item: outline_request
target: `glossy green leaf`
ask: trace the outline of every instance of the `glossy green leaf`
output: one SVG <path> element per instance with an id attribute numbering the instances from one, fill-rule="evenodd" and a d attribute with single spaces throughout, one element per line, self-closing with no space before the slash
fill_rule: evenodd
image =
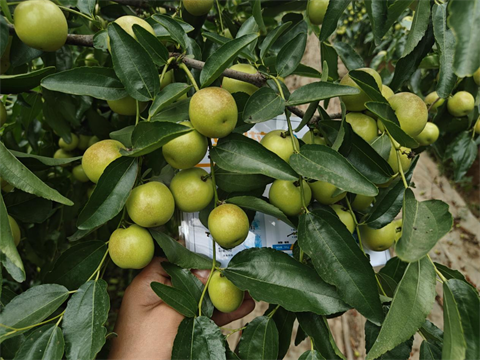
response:
<path id="1" fill-rule="evenodd" d="M 262 14 L 261 2 L 257 1 L 252 1 L 252 8 L 253 16 L 262 34 L 266 34 L 266 29 Z"/>
<path id="2" fill-rule="evenodd" d="M 457 352 L 456 347 L 462 343 L 460 335 L 455 333 L 458 329 L 456 328 L 454 310 L 451 306 L 452 294 L 460 316 L 463 336 L 464 336 L 466 346 L 465 359 L 473 359 L 480 358 L 480 325 L 479 321 L 480 315 L 480 298 L 477 290 L 464 281 L 456 279 L 451 279 L 446 282 L 449 291 L 443 296 L 449 299 L 448 303 L 447 315 L 444 308 L 444 319 L 448 316 L 451 327 L 445 326 L 444 341 L 444 347 L 446 354 L 451 353 L 453 358 Z M 448 344 L 451 346 L 449 351 Z"/>
<path id="3" fill-rule="evenodd" d="M 59 159 L 36 155 L 17 151 L 11 150 L 9 150 L 11 154 L 13 154 L 16 158 L 23 159 L 22 161 L 25 161 L 25 159 L 33 159 L 45 165 L 50 166 L 59 166 L 71 163 L 79 160 L 83 157 L 79 156 L 63 159 Z"/>
<path id="4" fill-rule="evenodd" d="M 167 272 L 170 277 L 172 284 L 172 286 L 182 291 L 191 295 L 195 299 L 196 303 L 199 303 L 204 287 L 203 283 L 188 269 L 184 269 L 174 264 L 167 262 L 163 262 L 162 265 L 163 269 Z M 204 297 L 202 305 L 202 315 L 209 317 L 211 317 L 214 311 L 214 307 L 211 301 L 207 292 Z"/>
<path id="5" fill-rule="evenodd" d="M 189 105 L 191 98 L 188 98 L 183 100 L 179 100 L 175 102 L 170 105 L 167 105 L 164 109 L 159 111 L 156 115 L 152 117 L 151 121 L 159 121 L 176 122 L 180 122 L 185 120 L 189 120 Z"/>
<path id="6" fill-rule="evenodd" d="M 318 351 L 314 350 L 306 350 L 299 358 L 299 360 L 323 360 L 325 359 Z"/>
<path id="7" fill-rule="evenodd" d="M 283 46 L 290 41 L 300 33 L 308 33 L 308 25 L 305 20 L 301 20 L 289 28 L 288 27 L 287 31 L 274 42 L 271 47 L 271 51 L 276 54 L 280 51 Z M 301 2 L 304 3 L 306 6 L 306 2 Z"/>
<path id="8" fill-rule="evenodd" d="M 111 23 L 108 28 L 108 34 L 110 39 L 112 60 L 115 72 L 125 87 L 128 94 L 136 100 L 145 102 L 153 99 L 160 88 L 160 83 L 157 69 L 152 59 L 142 45 L 125 31 L 116 23 Z"/>
<path id="9" fill-rule="evenodd" d="M 1 57 L 4 53 L 8 45 L 9 37 L 9 29 L 6 21 L 4 17 L 0 17 L 0 55 Z M 8 5 L 7 8 L 8 10 Z"/>
<path id="10" fill-rule="evenodd" d="M 122 155 L 133 157 L 138 157 L 152 152 L 162 147 L 163 145 L 177 137 L 192 131 L 191 128 L 179 124 L 164 122 L 140 122 L 135 128 L 132 135 L 132 150 L 121 150 Z"/>
<path id="11" fill-rule="evenodd" d="M 410 53 L 418 44 L 423 37 L 427 29 L 429 23 L 430 15 L 430 0 L 418 0 L 416 4 L 416 8 L 413 19 L 411 28 L 408 34 L 403 55 L 404 56 Z"/>
<path id="12" fill-rule="evenodd" d="M 149 116 L 154 116 L 160 111 L 164 109 L 169 105 L 173 103 L 190 90 L 192 86 L 184 83 L 173 83 L 166 86 L 155 98 L 149 110 Z"/>
<path id="13" fill-rule="evenodd" d="M 345 42 L 333 42 L 333 46 L 336 52 L 349 71 L 365 67 L 365 63 L 361 56 L 358 54 L 352 46 Z"/>
<path id="14" fill-rule="evenodd" d="M 132 135 L 135 128 L 135 125 L 131 125 L 124 128 L 110 133 L 109 136 L 110 138 L 121 142 L 124 146 L 128 148 L 132 147 Z"/>
<path id="15" fill-rule="evenodd" d="M 181 24 L 170 17 L 171 16 L 155 14 L 152 18 L 157 22 L 161 24 L 170 34 L 172 40 L 180 45 L 184 50 L 186 47 L 186 38 L 187 36 L 185 31 Z"/>
<path id="16" fill-rule="evenodd" d="M 255 174 L 246 174 L 231 172 L 222 169 L 217 166 L 215 169 L 216 182 L 218 187 L 222 190 L 228 192 L 246 192 L 257 189 L 261 188 L 265 188 L 267 184 L 273 182 L 273 179 L 263 175 Z"/>
<path id="17" fill-rule="evenodd" d="M 3 198 L 0 195 L 0 247 L 2 264 L 15 281 L 22 282 L 25 280 L 26 276 L 23 263 L 14 242 L 7 211 Z M 0 267 L 0 273 L 1 271 L 1 265 Z"/>
<path id="18" fill-rule="evenodd" d="M 388 131 L 395 140 L 403 146 L 410 148 L 414 148 L 418 147 L 418 143 L 410 136 L 401 129 L 400 124 L 393 109 L 392 109 L 388 103 L 380 102 L 367 102 L 365 104 L 366 108 L 381 118 L 382 124 L 386 127 Z"/>
<path id="19" fill-rule="evenodd" d="M 392 144 L 390 139 L 386 133 L 383 133 L 383 134 L 379 136 L 370 143 L 370 144 L 375 150 L 383 159 L 388 160 Z"/>
<path id="20" fill-rule="evenodd" d="M 351 0 L 337 0 L 328 3 L 328 6 L 321 29 L 319 38 L 321 42 L 326 41 L 335 30 L 336 30 L 338 21 L 348 6 L 351 2 Z"/>
<path id="21" fill-rule="evenodd" d="M 323 280 L 335 286 L 345 302 L 354 307 L 363 315 L 376 324 L 380 324 L 383 319 L 383 314 L 377 288 L 374 272 L 367 258 L 360 249 L 350 233 L 336 215 L 323 211 L 321 216 L 311 213 L 301 215 L 298 230 L 298 241 L 301 248 L 312 260 L 314 267 Z"/>
<path id="22" fill-rule="evenodd" d="M 152 282 L 150 285 L 154 292 L 168 305 L 174 309 L 178 312 L 187 317 L 195 317 L 197 310 L 197 304 L 193 296 L 186 292 L 177 288 L 172 287 L 161 283 L 156 282 Z"/>
<path id="23" fill-rule="evenodd" d="M 205 31 L 201 34 L 206 38 L 212 41 L 217 44 L 222 45 L 223 45 L 233 40 L 213 32 Z M 256 60 L 255 56 L 253 54 L 249 54 L 246 48 L 242 49 L 238 55 L 250 61 L 255 62 Z"/>
<path id="24" fill-rule="evenodd" d="M 455 50 L 455 37 L 452 30 L 447 27 L 447 12 L 448 2 L 440 5 L 436 4 L 433 5 L 432 14 L 433 29 L 436 42 L 439 52 L 440 69 L 439 74 L 439 78 L 436 88 L 438 96 L 442 98 L 447 98 L 453 90 L 456 83 L 457 78 L 454 72 L 453 66 Z"/>
<path id="25" fill-rule="evenodd" d="M 435 262 L 435 266 L 440 273 L 447 279 L 455 279 L 460 280 L 464 282 L 468 285 L 476 289 L 474 285 L 470 283 L 460 271 L 452 269 L 442 264 Z"/>
<path id="26" fill-rule="evenodd" d="M 220 140 L 216 146 L 212 150 L 210 155 L 214 162 L 221 168 L 231 172 L 245 174 L 259 174 L 282 180 L 294 181 L 299 178 L 289 164 L 272 152 L 268 150 L 258 142 L 240 134 L 232 134 Z"/>
<path id="27" fill-rule="evenodd" d="M 404 57 L 399 60 L 396 65 L 393 79 L 389 85 L 394 92 L 397 92 L 401 88 L 405 81 L 409 80 L 419 66 L 421 62 L 431 50 L 434 43 L 433 27 L 430 24 L 425 34 L 414 50 Z M 401 3 L 404 1 L 396 1 L 396 3 Z M 408 4 L 408 1 L 404 2 Z"/>
<path id="28" fill-rule="evenodd" d="M 436 343 L 434 343 L 424 340 L 421 345 L 420 347 L 419 358 L 421 360 L 440 360 L 442 357 L 442 348 Z"/>
<path id="29" fill-rule="evenodd" d="M 345 191 L 368 196 L 374 196 L 378 194 L 378 188 L 359 172 L 342 156 L 337 152 L 324 145 L 304 145 L 301 149 L 300 153 L 291 155 L 290 162 L 293 169 L 303 176 L 312 179 L 324 181 L 328 182 Z"/>
<path id="30" fill-rule="evenodd" d="M 277 27 L 273 30 L 268 32 L 267 36 L 265 38 L 260 46 L 260 58 L 263 59 L 266 55 L 275 41 L 289 28 L 292 23 L 293 22 L 285 22 Z"/>
<path id="31" fill-rule="evenodd" d="M 364 71 L 358 70 L 353 70 L 349 72 L 349 75 L 364 92 L 374 101 L 388 103 L 386 99 L 383 96 L 379 88 L 377 83 L 373 77 L 368 73 Z M 419 1 L 425 1 L 421 0 Z"/>
<path id="32" fill-rule="evenodd" d="M 27 168 L 6 148 L 2 142 L 0 142 L 0 157 L 2 160 L 0 163 L 0 176 L 6 181 L 11 184 L 15 184 L 15 187 L 25 192 L 29 193 L 69 206 L 73 205 L 73 202 L 63 196 L 57 191 L 51 188 L 43 182 Z"/>
<path id="33" fill-rule="evenodd" d="M 369 227 L 379 229 L 392 222 L 392 221 L 398 214 L 403 205 L 403 201 L 405 188 L 402 179 L 396 178 L 388 188 L 381 188 L 375 202 L 369 212 L 369 216 L 366 221 Z M 410 184 L 418 159 L 417 157 L 412 163 L 408 171 L 405 175 L 406 176 L 407 184 Z"/>
<path id="34" fill-rule="evenodd" d="M 303 127 L 307 125 L 313 117 L 316 111 L 319 104 L 318 100 L 317 102 L 313 102 L 310 104 L 305 112 L 301 122 L 300 123 L 294 130 L 294 132 L 299 132 Z"/>
<path id="35" fill-rule="evenodd" d="M 93 15 L 94 15 L 95 8 L 97 1 L 98 0 L 77 0 L 77 4 L 76 5 L 80 11 L 84 14 L 92 16 Z"/>
<path id="36" fill-rule="evenodd" d="M 58 326 L 54 324 L 49 324 L 39 327 L 30 334 L 21 345 L 13 360 L 41 360 L 45 359 L 52 360 L 60 360 L 63 358 L 64 348 L 64 340 L 62 330 Z"/>
<path id="37" fill-rule="evenodd" d="M 462 321 L 459 310 L 459 305 L 457 302 L 449 285 L 450 282 L 454 282 L 456 280 L 450 280 L 443 284 L 443 303 L 444 309 L 443 313 L 444 321 L 444 340 L 442 352 L 442 359 L 465 359 L 467 346 L 464 332 L 462 326 Z"/>
<path id="38" fill-rule="evenodd" d="M 480 43 L 478 40 L 478 25 L 480 21 L 480 2 L 476 0 L 472 1 L 460 1 L 459 0 L 449 2 L 448 11 L 449 11 L 448 24 L 453 31 L 456 39 L 456 43 L 454 61 L 454 69 L 457 76 L 462 78 L 463 77 L 471 76 L 480 66 Z"/>
<path id="39" fill-rule="evenodd" d="M 291 75 L 298 75 L 298 76 L 314 78 L 318 79 L 322 79 L 322 73 L 316 69 L 314 68 L 300 63 L 295 69 L 292 73 Z"/>
<path id="40" fill-rule="evenodd" d="M 227 202 L 237 205 L 243 208 L 261 212 L 272 216 L 280 220 L 293 227 L 295 227 L 285 214 L 279 209 L 275 206 L 262 199 L 252 196 L 238 196 L 227 199 Z"/>
<path id="41" fill-rule="evenodd" d="M 149 54 L 153 61 L 157 66 L 162 66 L 166 64 L 169 58 L 169 54 L 168 50 L 156 36 L 152 34 L 147 30 L 140 26 L 136 24 L 133 26 L 133 30 L 138 41 L 145 49 Z"/>
<path id="42" fill-rule="evenodd" d="M 462 179 L 473 164 L 477 156 L 477 144 L 472 138 L 470 131 L 462 131 L 448 144 L 446 150 L 445 148 L 444 160 L 452 159 L 454 166 L 454 180 L 458 182 Z"/>
<path id="43" fill-rule="evenodd" d="M 19 94 L 27 91 L 39 86 L 42 80 L 49 75 L 55 72 L 55 67 L 47 67 L 27 73 L 23 74 L 9 75 L 0 75 L 0 81 L 2 89 L 2 93 L 7 94 Z"/>
<path id="44" fill-rule="evenodd" d="M 389 285 L 387 286 L 382 286 L 387 294 L 386 295 L 393 298 L 394 293 L 396 288 L 398 284 L 402 278 L 408 263 L 401 261 L 398 257 L 394 257 L 389 260 L 386 264 L 377 274 L 380 278 L 382 285 Z"/>
<path id="45" fill-rule="evenodd" d="M 340 96 L 349 95 L 355 95 L 360 93 L 359 89 L 347 86 L 336 84 L 324 82 L 315 82 L 303 86 L 299 88 L 293 92 L 288 100 L 286 105 L 290 106 L 294 106 L 313 102 L 327 99 Z"/>
<path id="46" fill-rule="evenodd" d="M 185 318 L 180 325 L 173 345 L 172 356 L 172 360 L 195 360 L 199 359 L 206 360 L 226 360 L 226 343 L 219 327 L 211 320 L 206 317 L 203 316 L 194 318 Z"/>
<path id="47" fill-rule="evenodd" d="M 100 264 L 107 250 L 107 245 L 102 241 L 87 241 L 75 245 L 64 251 L 56 261 L 51 271 L 46 276 L 44 282 L 59 284 L 64 286 L 70 290 L 76 290 L 89 279 Z"/>
<path id="48" fill-rule="evenodd" d="M 293 73 L 293 72 L 297 67 L 299 65 L 305 51 L 307 40 L 307 33 L 300 33 L 295 37 L 283 46 L 277 55 L 276 60 L 276 68 L 278 76 L 285 77 Z"/>
<path id="49" fill-rule="evenodd" d="M 277 359 L 283 359 L 288 351 L 290 346 L 292 335 L 294 323 L 296 318 L 295 313 L 288 311 L 281 307 L 279 307 L 271 318 L 275 323 L 279 335 L 278 338 L 279 339 L 278 346 L 278 352 Z M 264 315 L 270 314 L 276 307 L 275 305 L 271 304 L 267 310 Z"/>
<path id="50" fill-rule="evenodd" d="M 410 354 L 412 350 L 413 342 L 413 336 L 401 343 L 391 350 L 377 358 L 379 360 L 384 360 L 399 359 L 407 360 L 410 358 Z M 374 344 L 377 338 L 381 328 L 378 326 L 366 320 L 365 327 L 365 347 L 367 354 Z"/>
<path id="51" fill-rule="evenodd" d="M 453 224 L 453 218 L 449 211 L 449 205 L 439 200 L 431 200 L 419 202 L 415 199 L 415 195 L 411 189 L 405 190 L 403 209 L 403 227 L 402 236 L 395 246 L 395 250 L 399 258 L 404 261 L 411 262 L 417 261 L 426 255 L 436 244 L 441 238 L 449 232 Z"/>
<path id="52" fill-rule="evenodd" d="M 121 157 L 107 166 L 98 183 L 95 187 L 94 191 L 86 205 L 78 217 L 77 223 L 77 227 L 82 230 L 87 230 L 92 229 L 105 223 L 113 218 L 123 209 L 131 190 L 134 186 L 138 170 L 138 162 L 136 158 Z"/>
<path id="53" fill-rule="evenodd" d="M 11 328 L 22 329 L 12 333 L 10 328 L 4 327 L 0 327 L 0 343 L 11 337 L 17 336 L 29 330 L 24 328 L 38 323 L 44 320 L 62 305 L 62 303 L 69 297 L 68 291 L 64 286 L 58 285 L 40 285 L 34 286 L 14 298 L 5 306 L 0 314 L 0 323 Z"/>
<path id="54" fill-rule="evenodd" d="M 434 267 L 428 258 L 425 257 L 420 260 L 409 264 L 401 281 L 396 289 L 390 309 L 386 317 L 376 341 L 370 350 L 367 355 L 367 360 L 376 359 L 381 355 L 393 349 L 398 345 L 407 340 L 422 326 L 427 316 L 432 309 L 436 294 L 435 289 L 436 277 Z"/>
<path id="55" fill-rule="evenodd" d="M 98 99 L 107 100 L 117 100 L 125 98 L 128 94 L 125 90 L 124 86 L 117 77 L 113 69 L 101 67 L 80 67 L 50 75 L 44 78 L 41 82 L 42 87 L 52 91 L 56 91 L 68 94 L 86 96 L 91 96 Z"/>
<path id="56" fill-rule="evenodd" d="M 326 315 L 346 311 L 349 307 L 341 299 L 334 287 L 324 282 L 315 272 L 312 268 L 300 263 L 285 253 L 268 248 L 253 248 L 242 251 L 233 257 L 228 266 L 224 271 L 226 277 L 242 290 L 247 290 L 254 299 L 278 304 L 288 310 L 294 312 L 309 311 L 317 314 Z M 274 278 L 271 274 L 277 274 Z"/>
<path id="57" fill-rule="evenodd" d="M 324 74 L 326 69 L 328 68 L 328 76 L 334 80 L 336 80 L 339 78 L 338 71 L 338 55 L 335 49 L 331 44 L 324 41 L 321 44 L 321 59 L 323 59 L 323 65 L 322 69 Z"/>
<path id="58" fill-rule="evenodd" d="M 18 190 L 4 195 L 4 199 L 8 214 L 21 221 L 27 223 L 41 223 L 50 217 L 54 211 L 52 201 L 48 200 Z"/>
<path id="59" fill-rule="evenodd" d="M 183 268 L 192 269 L 211 269 L 212 265 L 212 260 L 202 255 L 192 252 L 166 234 L 152 229 L 149 230 L 152 236 L 164 252 L 169 261 Z"/>
<path id="60" fill-rule="evenodd" d="M 285 107 L 285 101 L 275 91 L 268 87 L 263 87 L 258 90 L 249 97 L 243 112 L 243 118 L 246 123 L 257 123 L 267 121 L 272 119 L 279 115 L 283 114 Z"/>
<path id="61" fill-rule="evenodd" d="M 110 307 L 110 300 L 107 291 L 107 283 L 101 279 L 96 281 L 92 280 L 87 282 L 80 287 L 77 292 L 73 294 L 67 305 L 62 324 L 66 345 L 66 355 L 67 359 L 94 359 L 105 343 L 107 330 L 104 326 L 107 320 Z"/>
<path id="62" fill-rule="evenodd" d="M 279 337 L 275 322 L 269 317 L 265 316 L 261 316 L 256 318 L 247 325 L 238 344 L 238 354 L 241 359 L 249 360 L 252 359 L 266 360 L 271 359 L 276 359 L 278 354 Z"/>
<path id="63" fill-rule="evenodd" d="M 200 75 L 200 82 L 202 87 L 206 87 L 212 84 L 223 72 L 246 46 L 247 46 L 259 37 L 255 34 L 248 34 L 230 41 L 221 46 L 219 49 L 206 60 L 204 67 Z"/>

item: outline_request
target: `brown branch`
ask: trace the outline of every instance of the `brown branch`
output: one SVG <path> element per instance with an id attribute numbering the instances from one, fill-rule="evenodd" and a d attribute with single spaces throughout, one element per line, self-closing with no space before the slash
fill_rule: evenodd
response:
<path id="1" fill-rule="evenodd" d="M 229 69 L 227 69 L 221 74 L 223 76 L 250 83 L 258 87 L 264 86 L 268 79 L 260 73 L 253 74 L 249 74 Z M 88 35 L 68 34 L 66 44 L 87 47 L 93 47 L 93 35 Z M 205 62 L 186 57 L 182 54 L 173 52 L 168 55 L 182 62 L 188 67 L 201 70 L 205 67 Z M 304 113 L 301 109 L 291 106 L 287 106 L 288 110 L 299 117 L 303 118 Z M 139 4 L 148 2 L 143 0 L 115 0 L 116 3 L 135 3 Z M 15 33 L 14 25 L 8 24 L 9 32 L 13 36 Z M 319 121 L 321 117 L 315 116 L 310 121 L 310 123 L 315 123 Z M 341 118 L 341 114 L 332 114 L 329 116 L 333 119 Z"/>

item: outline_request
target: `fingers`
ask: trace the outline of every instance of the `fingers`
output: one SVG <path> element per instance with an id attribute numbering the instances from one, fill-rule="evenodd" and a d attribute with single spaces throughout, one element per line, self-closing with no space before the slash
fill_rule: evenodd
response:
<path id="1" fill-rule="evenodd" d="M 245 298 L 242 304 L 238 309 L 233 312 L 229 313 L 223 313 L 217 310 L 216 309 L 212 319 L 218 326 L 223 326 L 231 322 L 242 318 L 252 312 L 255 307 L 255 303 L 247 291 L 245 294 Z"/>

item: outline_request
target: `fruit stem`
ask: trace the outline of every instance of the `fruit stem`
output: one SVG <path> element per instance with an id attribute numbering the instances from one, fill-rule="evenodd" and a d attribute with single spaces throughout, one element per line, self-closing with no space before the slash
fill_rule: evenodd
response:
<path id="1" fill-rule="evenodd" d="M 88 279 L 87 282 L 91 280 L 100 270 L 109 252 L 109 251 L 108 247 L 100 263 L 96 269 Z M 95 281 L 98 280 L 98 275 L 96 279 Z"/>
<path id="2" fill-rule="evenodd" d="M 208 146 L 210 163 L 211 174 L 212 184 L 214 192 L 214 196 L 215 200 L 214 201 L 214 208 L 216 207 L 218 202 L 219 202 L 216 184 L 215 174 L 214 165 L 213 161 L 211 157 L 212 143 L 211 138 L 207 138 L 208 142 Z"/>
<path id="3" fill-rule="evenodd" d="M 219 16 L 219 20 L 221 28 L 222 34 L 224 34 L 224 28 L 222 16 L 222 12 L 220 8 L 220 5 L 218 0 L 216 0 L 217 11 Z"/>
<path id="4" fill-rule="evenodd" d="M 136 100 L 136 121 L 135 125 L 138 125 L 139 120 L 140 116 L 139 102 L 140 101 Z M 149 115 L 148 121 L 150 121 L 150 117 Z"/>
<path id="5" fill-rule="evenodd" d="M 83 17 L 91 21 L 96 21 L 95 19 L 89 16 L 77 11 L 67 7 L 63 6 L 57 6 L 61 9 L 65 11 L 70 12 Z"/>
<path id="6" fill-rule="evenodd" d="M 309 340 L 310 339 L 311 349 L 312 353 L 314 350 L 314 343 L 312 338 L 310 336 Z"/>
<path id="7" fill-rule="evenodd" d="M 272 318 L 276 312 L 280 307 L 280 305 L 277 305 L 267 316 L 268 318 Z"/>
<path id="8" fill-rule="evenodd" d="M 389 137 L 391 142 L 392 148 L 393 146 L 396 152 L 397 162 L 400 174 L 402 178 L 403 183 L 406 190 L 409 187 L 407 182 L 405 176 L 401 162 L 400 155 L 400 148 L 397 148 L 395 144 L 395 141 L 386 128 L 385 131 L 386 133 Z"/>
<path id="9" fill-rule="evenodd" d="M 179 66 L 179 68 L 183 70 L 189 79 L 191 83 L 197 92 L 200 90 L 197 84 L 195 79 L 188 68 L 184 63 L 181 63 L 177 66 Z"/>
<path id="10" fill-rule="evenodd" d="M 215 270 L 216 262 L 216 245 L 215 241 L 212 236 L 213 257 L 212 260 L 212 267 L 206 283 L 202 292 L 201 298 L 200 299 L 198 305 L 199 316 L 202 316 L 202 305 L 204 297 L 209 285 L 211 279 Z"/>
<path id="11" fill-rule="evenodd" d="M 441 280 L 442 283 L 449 281 L 443 275 L 437 268 L 434 263 L 429 254 L 427 254 L 427 256 L 433 266 L 434 266 L 435 270 L 436 273 Z"/>

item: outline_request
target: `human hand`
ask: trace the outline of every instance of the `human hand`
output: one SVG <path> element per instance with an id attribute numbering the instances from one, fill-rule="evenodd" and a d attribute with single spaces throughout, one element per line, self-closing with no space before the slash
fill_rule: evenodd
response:
<path id="1" fill-rule="evenodd" d="M 112 347 L 109 355 L 109 359 L 140 359 L 144 360 L 155 359 L 170 359 L 174 340 L 179 326 L 184 317 L 161 300 L 151 289 L 150 282 L 158 282 L 171 286 L 169 275 L 165 271 L 161 264 L 166 259 L 154 258 L 150 264 L 135 278 L 126 290 L 114 330 L 119 335 L 112 340 Z M 222 326 L 243 317 L 252 311 L 256 305 L 247 292 L 244 301 L 236 311 L 226 314 L 215 310 L 212 320 L 218 325 Z M 205 284 L 210 271 L 206 270 L 194 270 L 193 274 Z"/>

